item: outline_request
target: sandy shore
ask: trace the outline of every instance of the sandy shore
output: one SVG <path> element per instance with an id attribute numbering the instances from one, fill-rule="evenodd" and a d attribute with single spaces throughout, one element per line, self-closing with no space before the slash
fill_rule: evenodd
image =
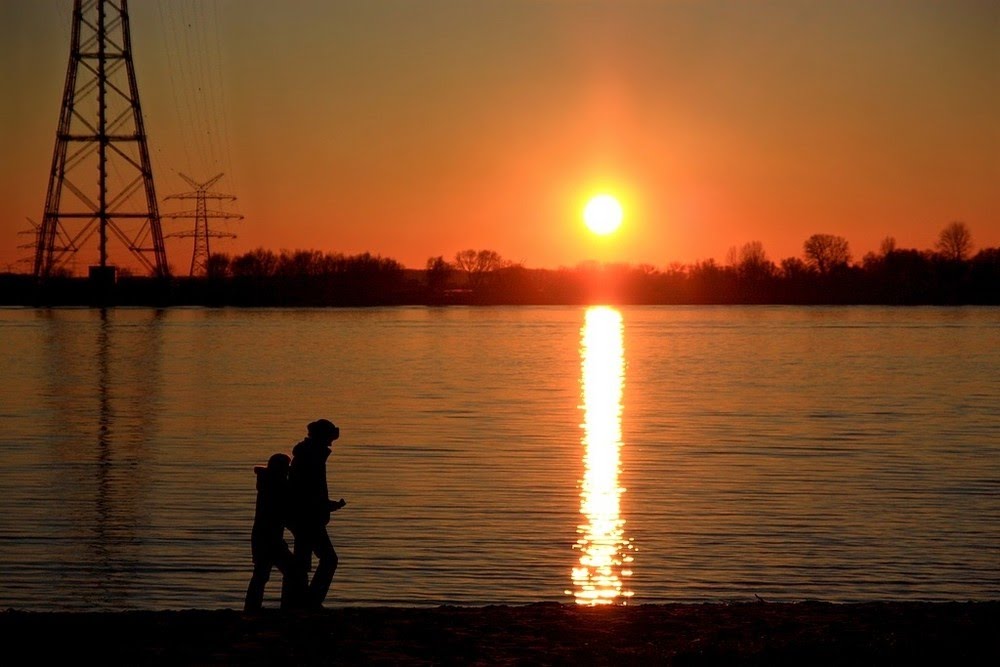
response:
<path id="1" fill-rule="evenodd" d="M 297 616 L 269 610 L 253 617 L 229 610 L 107 613 L 29 613 L 10 610 L 0 613 L 0 638 L 4 647 L 4 664 L 49 664 L 70 659 L 76 664 L 183 665 L 311 664 L 553 664 L 596 665 L 701 664 L 805 665 L 906 664 L 1000 664 L 1000 602 L 958 603 L 775 604 L 774 603 L 647 605 L 593 609 L 553 603 L 518 606 L 411 608 L 339 608 Z"/>

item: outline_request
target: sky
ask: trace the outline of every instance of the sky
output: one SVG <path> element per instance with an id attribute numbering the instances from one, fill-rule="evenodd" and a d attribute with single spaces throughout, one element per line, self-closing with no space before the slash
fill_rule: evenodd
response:
<path id="1" fill-rule="evenodd" d="M 573 266 L 583 261 L 646 263 L 659 267 L 727 256 L 729 248 L 759 240 L 772 260 L 802 255 L 802 242 L 814 232 L 845 236 L 856 260 L 891 235 L 900 247 L 931 248 L 943 226 L 956 219 L 969 224 L 976 247 L 1000 246 L 1000 8 L 996 1 L 589 0 L 134 0 L 129 3 L 135 66 L 159 199 L 188 189 L 178 171 L 202 182 L 224 171 L 216 188 L 239 198 L 227 208 L 245 215 L 243 221 L 212 224 L 238 238 L 213 240 L 213 251 L 240 253 L 257 247 L 381 254 L 418 269 L 431 257 L 482 247 L 530 267 Z M 71 0 L 0 0 L 0 270 L 26 270 L 28 218 L 41 220 L 68 57 Z M 581 213 L 588 198 L 603 191 L 619 198 L 626 214 L 618 233 L 599 238 L 584 227 Z M 178 273 L 190 265 L 191 239 L 170 239 L 167 259 Z M 164 220 L 165 232 L 182 231 L 190 222 Z M 182 209 L 184 202 L 162 201 L 161 212 Z M 113 261 L 125 252 L 112 246 Z"/>

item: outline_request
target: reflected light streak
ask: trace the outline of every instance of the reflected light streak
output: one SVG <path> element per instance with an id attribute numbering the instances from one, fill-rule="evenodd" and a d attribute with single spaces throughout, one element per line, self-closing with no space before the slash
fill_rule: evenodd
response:
<path id="1" fill-rule="evenodd" d="M 574 596 L 577 603 L 585 605 L 624 604 L 633 593 L 624 587 L 623 580 L 630 575 L 633 545 L 624 535 L 625 522 L 620 513 L 620 498 L 625 489 L 619 486 L 622 398 L 624 367 L 622 316 L 616 309 L 605 307 L 593 307 L 588 310 L 581 335 L 583 410 L 584 477 L 581 484 L 581 512 L 587 520 L 576 529 L 580 536 L 575 546 L 581 553 L 578 566 L 573 569 L 572 576 L 575 586 Z"/>

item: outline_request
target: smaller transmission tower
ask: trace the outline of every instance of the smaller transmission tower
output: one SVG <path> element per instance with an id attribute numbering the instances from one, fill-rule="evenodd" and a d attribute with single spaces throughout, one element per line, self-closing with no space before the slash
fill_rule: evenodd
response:
<path id="1" fill-rule="evenodd" d="M 34 252 L 38 247 L 41 230 L 41 225 L 29 217 L 26 217 L 27 222 L 30 224 L 31 228 L 22 230 L 16 233 L 20 236 L 31 236 L 32 240 L 27 243 L 22 243 L 17 246 L 18 250 L 32 251 L 30 256 L 26 255 L 19 259 L 16 264 L 25 264 L 31 266 L 34 261 Z"/>
<path id="2" fill-rule="evenodd" d="M 209 238 L 236 238 L 236 234 L 214 231 L 210 231 L 208 223 L 208 219 L 243 219 L 242 215 L 219 210 L 209 210 L 207 204 L 208 200 L 236 201 L 236 196 L 208 191 L 209 189 L 223 177 L 223 172 L 203 183 L 198 183 L 182 173 L 178 174 L 195 190 L 169 196 L 165 199 L 196 200 L 196 210 L 162 214 L 161 218 L 182 219 L 195 219 L 195 227 L 193 231 L 176 232 L 168 235 L 168 238 L 194 238 L 194 248 L 189 276 L 202 275 L 207 274 L 207 266 L 210 255 Z"/>

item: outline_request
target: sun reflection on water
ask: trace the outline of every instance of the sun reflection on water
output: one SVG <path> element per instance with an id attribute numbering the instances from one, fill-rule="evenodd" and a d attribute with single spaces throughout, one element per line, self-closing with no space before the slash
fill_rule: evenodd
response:
<path id="1" fill-rule="evenodd" d="M 582 384 L 584 419 L 582 440 L 584 447 L 584 477 L 581 483 L 581 512 L 587 520 L 576 529 L 580 536 L 575 547 L 581 551 L 578 567 L 574 567 L 572 574 L 576 602 L 583 605 L 624 604 L 633 593 L 624 587 L 624 579 L 631 575 L 633 543 L 624 536 L 625 520 L 621 517 L 620 500 L 625 489 L 620 487 L 618 479 L 620 467 L 622 392 L 624 377 L 624 361 L 622 316 L 617 310 L 607 307 L 591 307 L 586 313 L 585 323 L 581 332 Z"/>

